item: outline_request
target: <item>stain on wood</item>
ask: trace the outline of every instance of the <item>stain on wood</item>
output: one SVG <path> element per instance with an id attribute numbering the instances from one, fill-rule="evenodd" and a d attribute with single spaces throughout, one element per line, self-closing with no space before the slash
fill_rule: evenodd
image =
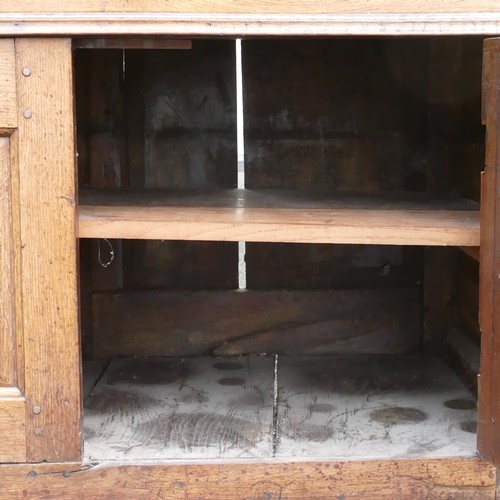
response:
<path id="1" fill-rule="evenodd" d="M 381 459 L 391 457 L 471 457 L 475 455 L 475 435 L 462 429 L 476 416 L 475 404 L 449 404 L 450 400 L 471 402 L 472 396 L 458 378 L 442 361 L 415 357 L 387 356 L 345 356 L 339 357 L 289 358 L 280 356 L 278 366 L 278 433 L 276 457 L 287 460 L 297 457 Z M 317 405 L 327 411 L 313 411 Z"/>
<path id="2" fill-rule="evenodd" d="M 145 459 L 224 459 L 270 457 L 272 452 L 273 396 L 273 381 L 274 361 L 268 357 L 242 358 L 239 362 L 238 377 L 222 378 L 217 358 L 179 358 L 125 359 L 112 361 L 106 372 L 85 402 L 85 416 L 84 427 L 86 460 L 117 460 L 131 461 Z M 260 404 L 241 404 L 250 399 Z"/>
<path id="3" fill-rule="evenodd" d="M 283 291 L 151 292 L 95 295 L 93 302 L 95 343 L 95 356 L 104 357 L 114 355 L 146 355 L 186 356 L 205 354 L 228 355 L 247 353 L 278 353 L 282 354 L 301 353 L 315 354 L 335 352 L 394 353 L 411 353 L 417 351 L 419 343 L 419 312 L 417 288 L 398 289 L 347 290 L 331 291 Z"/>
<path id="4" fill-rule="evenodd" d="M 152 492 L 158 496 L 179 499 L 217 498 L 223 500 L 238 498 L 268 499 L 277 498 L 305 498 L 309 499 L 342 498 L 414 498 L 491 500 L 495 498 L 496 469 L 486 462 L 475 457 L 468 459 L 419 459 L 335 461 L 292 461 L 265 463 L 244 462 L 234 463 L 143 464 L 139 465 L 101 463 L 96 465 L 88 464 L 50 464 L 22 466 L 1 466 L 0 473 L 5 480 L 3 494 L 17 498 L 24 496 L 35 498 L 46 496 L 65 498 L 69 495 L 78 500 L 88 498 L 88 488 L 92 487 L 92 496 L 97 499 L 108 499 L 111 491 L 121 499 L 132 500 L 151 497 Z"/>
<path id="5" fill-rule="evenodd" d="M 475 438 L 472 426 L 476 412 L 472 396 L 445 364 L 440 360 L 395 356 L 290 357 L 279 356 L 276 371 L 274 359 L 264 357 L 226 358 L 162 358 L 113 360 L 85 403 L 86 460 L 112 460 L 214 458 L 227 459 L 249 457 L 289 459 L 300 458 L 358 459 L 397 457 L 473 457 L 475 452 Z M 221 376 L 220 363 L 236 363 L 240 365 L 232 377 Z"/>

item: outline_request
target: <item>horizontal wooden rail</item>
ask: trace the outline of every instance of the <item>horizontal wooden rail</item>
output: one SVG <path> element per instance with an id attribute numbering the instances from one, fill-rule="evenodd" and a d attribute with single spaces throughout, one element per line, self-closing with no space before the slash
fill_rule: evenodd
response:
<path id="1" fill-rule="evenodd" d="M 84 238 L 154 239 L 177 240 L 313 243 L 454 246 L 479 246 L 479 205 L 469 200 L 453 199 L 438 199 L 411 194 L 382 196 L 336 195 L 329 193 L 308 193 L 297 191 L 261 190 L 257 191 L 233 189 L 208 192 L 120 192 L 104 191 L 81 194 L 79 210 L 79 237 Z"/>

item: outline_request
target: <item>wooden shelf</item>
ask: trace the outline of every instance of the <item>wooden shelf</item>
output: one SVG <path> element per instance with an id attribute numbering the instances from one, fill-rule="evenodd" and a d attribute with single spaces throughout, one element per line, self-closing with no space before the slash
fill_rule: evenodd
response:
<path id="1" fill-rule="evenodd" d="M 103 190 L 80 193 L 79 218 L 79 237 L 86 238 L 150 239 L 218 241 L 407 245 L 454 246 L 479 246 L 479 204 L 469 200 L 453 198 L 433 198 L 417 193 L 373 195 L 323 193 L 286 190 L 232 190 L 213 191 L 150 191 L 134 192 Z"/>

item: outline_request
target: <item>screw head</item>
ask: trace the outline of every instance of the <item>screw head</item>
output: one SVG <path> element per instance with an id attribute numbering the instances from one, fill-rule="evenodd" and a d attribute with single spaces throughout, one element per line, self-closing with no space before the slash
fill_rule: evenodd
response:
<path id="1" fill-rule="evenodd" d="M 37 415 L 41 413 L 41 407 L 38 405 L 33 406 L 33 410 L 32 408 L 33 413 Z"/>
<path id="2" fill-rule="evenodd" d="M 30 76 L 31 74 L 31 69 L 28 67 L 23 67 L 22 70 L 22 75 L 26 77 Z"/>
<path id="3" fill-rule="evenodd" d="M 28 109 L 24 110 L 23 114 L 24 118 L 28 119 L 32 117 L 32 110 Z"/>
<path id="4" fill-rule="evenodd" d="M 43 435 L 43 430 L 40 428 L 36 428 L 34 432 L 35 436 L 40 437 Z"/>

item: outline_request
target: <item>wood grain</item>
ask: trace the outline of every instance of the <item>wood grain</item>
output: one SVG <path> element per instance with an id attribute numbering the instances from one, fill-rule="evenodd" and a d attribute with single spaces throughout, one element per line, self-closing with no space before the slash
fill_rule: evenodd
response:
<path id="1" fill-rule="evenodd" d="M 39 415 L 28 410 L 26 422 L 28 453 L 27 458 L 31 461 L 59 461 L 80 459 L 80 374 L 78 312 L 76 268 L 75 167 L 71 41 L 67 39 L 24 39 L 16 41 L 16 69 L 18 77 L 19 161 L 19 173 L 22 268 L 23 316 L 25 337 L 26 391 L 28 408 L 38 404 L 41 408 Z M 25 78 L 20 71 L 25 66 L 31 67 L 31 77 Z M 24 112 L 31 109 L 31 118 L 24 118 Z"/>
<path id="2" fill-rule="evenodd" d="M 156 292 L 97 294 L 93 296 L 94 326 L 94 353 L 97 357 L 147 355 L 185 356 L 213 354 L 220 355 L 275 353 L 284 354 L 325 354 L 335 352 L 392 353 L 412 353 L 418 350 L 420 322 L 417 287 L 389 289 L 322 291 L 276 291 Z"/>
<path id="3" fill-rule="evenodd" d="M 459 13 L 500 12 L 500 7 L 495 0 L 457 0 L 445 2 L 441 1 L 435 2 L 431 0 L 416 0 L 410 3 L 406 1 L 372 0 L 368 5 L 362 0 L 339 0 L 333 3 L 323 0 L 284 0 L 269 2 L 262 0 L 249 0 L 243 4 L 232 0 L 219 0 L 215 2 L 208 0 L 195 0 L 188 3 L 175 0 L 139 0 L 131 3 L 126 0 L 111 0 L 104 4 L 99 0 L 71 0 L 55 1 L 31 0 L 29 8 L 13 0 L 3 0 L 1 12 L 49 12 L 65 13 L 86 12 L 93 13 L 104 12 L 121 13 L 130 12 L 134 13 L 149 12 L 162 13 L 166 12 L 177 13 L 244 13 L 288 14 L 371 13 Z"/>
<path id="4" fill-rule="evenodd" d="M 0 462 L 4 463 L 9 462 L 23 462 L 27 461 L 26 439 L 26 402 L 24 397 L 0 397 L 0 428 L 2 432 L 2 438 L 0 441 Z"/>
<path id="5" fill-rule="evenodd" d="M 484 50 L 483 71 L 482 119 L 487 131 L 486 150 L 486 166 L 481 178 L 481 228 L 480 261 L 479 320 L 481 332 L 481 372 L 478 381 L 479 404 L 478 415 L 478 450 L 483 457 L 497 464 L 500 463 L 500 433 L 496 431 L 495 422 L 500 416 L 500 410 L 497 406 L 498 383 L 500 379 L 495 375 L 496 355 L 497 350 L 496 343 L 500 340 L 500 335 L 496 334 L 499 308 L 496 304 L 496 297 L 497 267 L 500 263 L 499 254 L 497 248 L 500 240 L 497 221 L 500 205 L 497 201 L 500 178 L 498 174 L 498 152 L 500 148 L 500 97 L 497 83 L 500 77 L 500 41 L 496 39 L 485 40 Z"/>
<path id="6" fill-rule="evenodd" d="M 20 466 L 0 466 L 0 476 L 4 485 L 2 493 L 6 498 L 19 498 L 23 496 L 34 498 L 47 497 L 55 499 L 71 498 L 85 500 L 88 496 L 88 489 L 92 488 L 93 499 L 148 499 L 155 495 L 161 498 L 198 499 L 270 498 L 297 499 L 354 498 L 373 499 L 416 498 L 486 500 L 495 498 L 496 469 L 482 460 L 474 459 L 423 459 L 368 461 L 327 461 L 247 463 L 220 464 L 189 464 L 173 465 L 71 464 Z"/>
<path id="7" fill-rule="evenodd" d="M 91 462 L 109 460 L 132 463 L 141 460 L 226 460 L 272 457 L 273 395 L 274 360 L 269 357 L 223 358 L 200 357 L 186 358 L 151 358 L 114 359 L 84 404 L 84 461 Z"/>
<path id="8" fill-rule="evenodd" d="M 9 137 L 0 137 L 0 254 L 0 357 L 2 361 L 0 365 L 0 386 L 11 386 L 17 383 L 16 349 L 15 285 L 14 248 L 12 222 L 11 174 L 10 141 Z"/>
<path id="9" fill-rule="evenodd" d="M 15 60 L 14 43 L 14 39 L 4 39 L 0 41 L 0 128 L 15 128 L 17 124 L 16 89 Z"/>
<path id="10" fill-rule="evenodd" d="M 278 405 L 276 458 L 291 460 L 295 457 L 321 459 L 380 459 L 398 458 L 474 457 L 476 450 L 476 437 L 474 432 L 465 432 L 461 427 L 476 420 L 476 404 L 468 389 L 442 360 L 415 356 L 342 356 L 288 357 L 280 356 L 278 364 Z"/>
<path id="11" fill-rule="evenodd" d="M 84 238 L 113 238 L 264 242 L 380 244 L 393 245 L 452 245 L 477 246 L 479 241 L 479 213 L 468 203 L 454 210 L 445 203 L 434 205 L 415 202 L 408 204 L 404 201 L 379 199 L 342 197 L 336 200 L 330 194 L 312 198 L 305 194 L 270 191 L 232 190 L 210 196 L 191 194 L 173 196 L 163 195 L 148 201 L 146 196 L 136 196 L 132 202 L 118 195 L 113 201 L 109 195 L 85 199 L 81 196 L 79 210 L 79 237 Z"/>
<path id="12" fill-rule="evenodd" d="M 236 186 L 236 150 L 235 43 L 230 40 L 193 40 L 192 50 L 126 51 L 125 56 L 125 107 L 127 118 L 127 152 L 129 185 L 136 189 L 145 188 L 193 189 L 200 188 L 231 188 Z M 137 289 L 170 288 L 194 289 L 237 288 L 237 245 L 233 243 L 178 241 L 143 241 L 130 242 L 131 250 L 125 275 L 129 287 Z"/>

